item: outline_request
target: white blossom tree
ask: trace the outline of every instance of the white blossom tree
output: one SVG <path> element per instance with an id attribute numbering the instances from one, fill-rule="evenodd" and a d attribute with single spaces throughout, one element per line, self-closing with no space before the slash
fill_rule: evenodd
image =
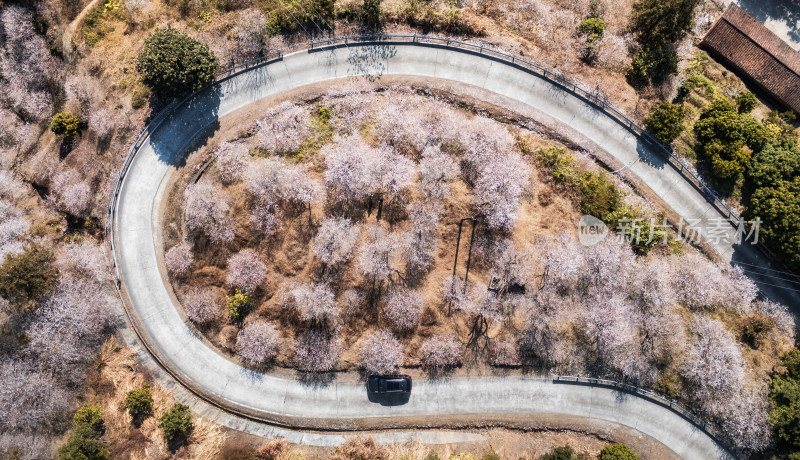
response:
<path id="1" fill-rule="evenodd" d="M 253 364 L 264 364 L 275 358 L 279 350 L 280 340 L 280 334 L 277 328 L 273 324 L 263 320 L 256 320 L 247 323 L 238 334 L 235 347 L 238 355 L 247 362 Z"/>
<path id="2" fill-rule="evenodd" d="M 329 285 L 325 283 L 304 283 L 296 282 L 290 284 L 285 290 L 282 297 L 281 302 L 285 308 L 294 309 L 302 321 L 307 321 L 330 325 L 336 322 L 339 317 L 339 306 L 336 301 L 333 291 Z"/>
<path id="3" fill-rule="evenodd" d="M 211 153 L 221 181 L 225 184 L 231 184 L 244 178 L 249 164 L 249 156 L 247 147 L 243 144 L 230 142 L 223 142 Z"/>
<path id="4" fill-rule="evenodd" d="M 251 249 L 244 249 L 228 258 L 228 268 L 227 281 L 229 285 L 244 292 L 251 293 L 255 292 L 264 280 L 267 272 L 267 267 L 256 252 Z"/>
<path id="5" fill-rule="evenodd" d="M 191 243 L 184 239 L 183 241 L 169 249 L 165 254 L 165 265 L 170 273 L 176 276 L 182 276 L 187 273 L 194 262 L 194 257 Z"/>
<path id="6" fill-rule="evenodd" d="M 347 261 L 351 258 L 357 242 L 359 232 L 357 227 L 348 219 L 333 217 L 329 217 L 322 222 L 314 239 L 311 245 L 312 250 L 323 263 L 333 266 Z"/>
<path id="7" fill-rule="evenodd" d="M 381 329 L 368 333 L 361 343 L 359 350 L 359 362 L 362 368 L 369 374 L 388 374 L 396 372 L 403 363 L 404 357 L 402 344 L 387 330 Z"/>
<path id="8" fill-rule="evenodd" d="M 268 110 L 265 116 L 257 121 L 258 130 L 257 134 L 258 146 L 271 154 L 291 153 L 299 150 L 302 144 L 311 133 L 311 121 L 307 108 L 286 101 Z"/>
<path id="9" fill-rule="evenodd" d="M 218 317 L 222 313 L 224 306 L 221 298 L 212 289 L 190 288 L 183 297 L 182 305 L 185 313 L 189 319 L 201 325 L 209 323 Z"/>
<path id="10" fill-rule="evenodd" d="M 187 227 L 191 230 L 202 232 L 214 243 L 226 243 L 232 241 L 235 235 L 229 216 L 229 206 L 223 196 L 221 190 L 207 181 L 203 180 L 188 186 L 185 191 L 183 208 L 186 218 Z"/>
<path id="11" fill-rule="evenodd" d="M 433 370 L 440 370 L 454 367 L 461 364 L 461 357 L 463 352 L 461 344 L 452 336 L 434 335 L 424 340 L 420 348 L 420 358 L 424 367 Z"/>
<path id="12" fill-rule="evenodd" d="M 384 301 L 383 314 L 391 323 L 394 328 L 401 331 L 414 329 L 420 321 L 424 300 L 420 293 L 406 288 L 395 288 L 389 292 Z"/>

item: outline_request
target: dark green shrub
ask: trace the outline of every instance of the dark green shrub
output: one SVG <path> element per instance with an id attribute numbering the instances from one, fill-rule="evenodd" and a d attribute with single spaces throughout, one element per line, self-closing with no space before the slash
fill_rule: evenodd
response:
<path id="1" fill-rule="evenodd" d="M 736 97 L 736 101 L 739 113 L 750 113 L 756 106 L 758 102 L 756 96 L 752 93 L 748 91 L 744 91 Z"/>
<path id="2" fill-rule="evenodd" d="M 181 439 L 188 435 L 193 426 L 191 413 L 188 406 L 176 402 L 170 409 L 159 418 L 159 425 L 163 432 L 165 439 L 169 442 L 173 442 Z"/>
<path id="3" fill-rule="evenodd" d="M 631 66 L 628 70 L 627 77 L 630 84 L 635 87 L 643 87 L 649 84 L 661 84 L 671 75 L 677 74 L 678 68 L 678 56 L 676 52 L 668 43 L 661 41 L 646 42 L 633 56 Z"/>
<path id="4" fill-rule="evenodd" d="M 73 426 L 85 425 L 92 429 L 98 436 L 102 435 L 105 431 L 104 422 L 102 418 L 102 413 L 99 407 L 84 404 L 75 414 L 73 418 Z"/>
<path id="5" fill-rule="evenodd" d="M 656 41 L 667 43 L 675 43 L 684 37 L 688 31 L 692 29 L 694 23 L 695 9 L 702 0 L 638 0 L 634 5 L 629 23 L 629 27 L 639 36 L 641 44 Z"/>
<path id="6" fill-rule="evenodd" d="M 749 120 L 744 120 L 738 113 L 732 101 L 724 98 L 719 98 L 701 112 L 700 119 L 694 124 L 694 133 L 697 140 L 696 150 L 709 165 L 716 179 L 723 182 L 736 180 L 745 170 L 750 160 L 750 151 L 744 149 L 748 131 Z M 751 126 L 748 137 L 758 137 Z"/>
<path id="7" fill-rule="evenodd" d="M 381 8 L 381 0 L 363 0 L 362 9 L 363 19 L 362 19 L 366 26 L 375 27 L 380 24 Z"/>
<path id="8" fill-rule="evenodd" d="M 57 460 L 110 460 L 111 456 L 105 447 L 103 442 L 88 425 L 81 424 L 75 426 L 66 443 L 58 450 Z"/>
<path id="9" fill-rule="evenodd" d="M 673 141 L 681 134 L 684 129 L 683 119 L 684 117 L 684 108 L 682 104 L 672 104 L 666 101 L 664 101 L 656 106 L 645 120 L 645 126 L 657 138 L 666 144 L 670 144 Z"/>
<path id="10" fill-rule="evenodd" d="M 623 444 L 612 444 L 604 447 L 600 452 L 598 458 L 600 460 L 638 460 L 639 458 L 633 451 Z"/>
<path id="11" fill-rule="evenodd" d="M 440 457 L 437 452 L 433 451 L 431 451 L 426 455 L 425 460 L 440 460 Z"/>
<path id="12" fill-rule="evenodd" d="M 150 92 L 148 88 L 144 87 L 136 87 L 131 96 L 131 105 L 133 109 L 138 109 L 144 106 L 148 101 L 150 97 Z"/>
<path id="13" fill-rule="evenodd" d="M 490 451 L 486 453 L 485 453 L 481 459 L 482 460 L 502 460 L 501 456 L 495 452 L 494 451 Z"/>
<path id="14" fill-rule="evenodd" d="M 205 86 L 213 81 L 218 64 L 218 60 L 206 45 L 175 29 L 167 27 L 156 29 L 151 36 L 147 38 L 137 58 L 136 69 L 139 73 L 144 84 L 151 88 L 154 94 L 164 100 L 182 97 Z"/>
<path id="15" fill-rule="evenodd" d="M 603 37 L 606 27 L 605 22 L 599 18 L 588 18 L 580 21 L 578 28 L 580 32 L 587 35 L 587 41 L 592 42 L 600 39 Z"/>
<path id="16" fill-rule="evenodd" d="M 606 177 L 605 172 L 586 171 L 584 174 L 580 183 L 580 187 L 583 197 L 581 201 L 581 212 L 598 218 L 607 223 L 610 223 L 610 215 L 621 207 L 622 202 L 622 198 L 621 194 L 615 185 Z"/>
<path id="17" fill-rule="evenodd" d="M 58 135 L 62 135 L 68 138 L 73 137 L 78 134 L 84 125 L 80 117 L 67 112 L 60 112 L 53 116 L 50 127 L 52 132 Z"/>
<path id="18" fill-rule="evenodd" d="M 37 301 L 53 287 L 57 278 L 58 274 L 54 264 L 54 254 L 50 251 L 33 244 L 20 254 L 7 256 L 0 268 L 0 296 L 16 303 L 23 303 L 27 301 Z"/>
<path id="19" fill-rule="evenodd" d="M 102 440 L 100 439 L 105 430 L 104 422 L 102 418 L 102 413 L 98 407 L 87 405 L 83 405 L 76 413 L 73 418 L 73 422 L 72 431 L 66 443 L 58 450 L 57 460 L 106 460 L 112 458 L 106 449 Z"/>
<path id="20" fill-rule="evenodd" d="M 147 384 L 139 388 L 132 390 L 126 395 L 125 406 L 134 420 L 138 419 L 152 412 L 153 404 L 153 400 L 150 388 Z"/>
<path id="21" fill-rule="evenodd" d="M 277 3 L 276 7 L 270 11 L 267 27 L 271 34 L 289 34 L 300 31 L 311 33 L 320 33 L 332 28 L 334 17 L 334 0 L 290 0 Z"/>
<path id="22" fill-rule="evenodd" d="M 584 454 L 576 454 L 573 448 L 568 445 L 552 447 L 551 450 L 540 457 L 540 460 L 588 460 L 588 456 Z"/>

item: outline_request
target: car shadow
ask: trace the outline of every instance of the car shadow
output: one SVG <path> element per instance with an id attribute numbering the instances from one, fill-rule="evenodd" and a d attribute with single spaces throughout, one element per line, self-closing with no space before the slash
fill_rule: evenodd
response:
<path id="1" fill-rule="evenodd" d="M 377 403 L 383 406 L 400 406 L 408 403 L 411 395 L 408 393 L 388 393 L 382 394 L 369 392 L 365 384 L 365 391 L 367 391 L 368 399 L 371 403 Z"/>

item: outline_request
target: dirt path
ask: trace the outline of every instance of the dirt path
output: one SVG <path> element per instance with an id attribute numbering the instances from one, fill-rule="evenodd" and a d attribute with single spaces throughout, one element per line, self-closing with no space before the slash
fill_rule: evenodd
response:
<path id="1" fill-rule="evenodd" d="M 74 50 L 72 40 L 75 32 L 81 24 L 86 16 L 96 7 L 100 0 L 92 0 L 89 4 L 85 6 L 81 12 L 72 20 L 65 29 L 62 38 L 63 55 L 66 62 L 71 62 L 74 56 Z"/>

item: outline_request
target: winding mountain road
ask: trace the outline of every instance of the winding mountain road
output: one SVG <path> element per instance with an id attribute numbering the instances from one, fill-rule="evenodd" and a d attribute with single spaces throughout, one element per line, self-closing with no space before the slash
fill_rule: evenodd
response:
<path id="1" fill-rule="evenodd" d="M 632 432 L 657 440 L 678 456 L 693 459 L 727 458 L 729 454 L 710 436 L 672 410 L 653 401 L 599 386 L 560 384 L 550 379 L 515 377 L 467 378 L 415 382 L 413 398 L 403 404 L 369 402 L 363 383 L 337 380 L 327 384 L 311 384 L 248 370 L 210 348 L 183 320 L 161 268 L 159 209 L 170 174 L 183 164 L 193 140 L 233 111 L 270 96 L 307 85 L 345 77 L 393 75 L 423 77 L 476 87 L 522 103 L 577 131 L 630 169 L 679 215 L 687 219 L 701 219 L 698 229 L 703 233 L 720 214 L 681 174 L 619 123 L 566 90 L 519 67 L 475 53 L 442 46 L 389 42 L 300 51 L 233 75 L 201 91 L 175 109 L 142 143 L 124 175 L 113 215 L 115 253 L 126 296 L 126 308 L 131 325 L 155 360 L 187 389 L 225 411 L 291 428 L 371 429 L 462 425 L 490 420 L 538 421 L 544 426 L 555 420 L 581 421 Z M 754 264 L 762 263 L 743 248 L 711 244 L 727 260 L 745 257 Z M 729 226 L 720 230 L 732 236 L 735 229 Z"/>

